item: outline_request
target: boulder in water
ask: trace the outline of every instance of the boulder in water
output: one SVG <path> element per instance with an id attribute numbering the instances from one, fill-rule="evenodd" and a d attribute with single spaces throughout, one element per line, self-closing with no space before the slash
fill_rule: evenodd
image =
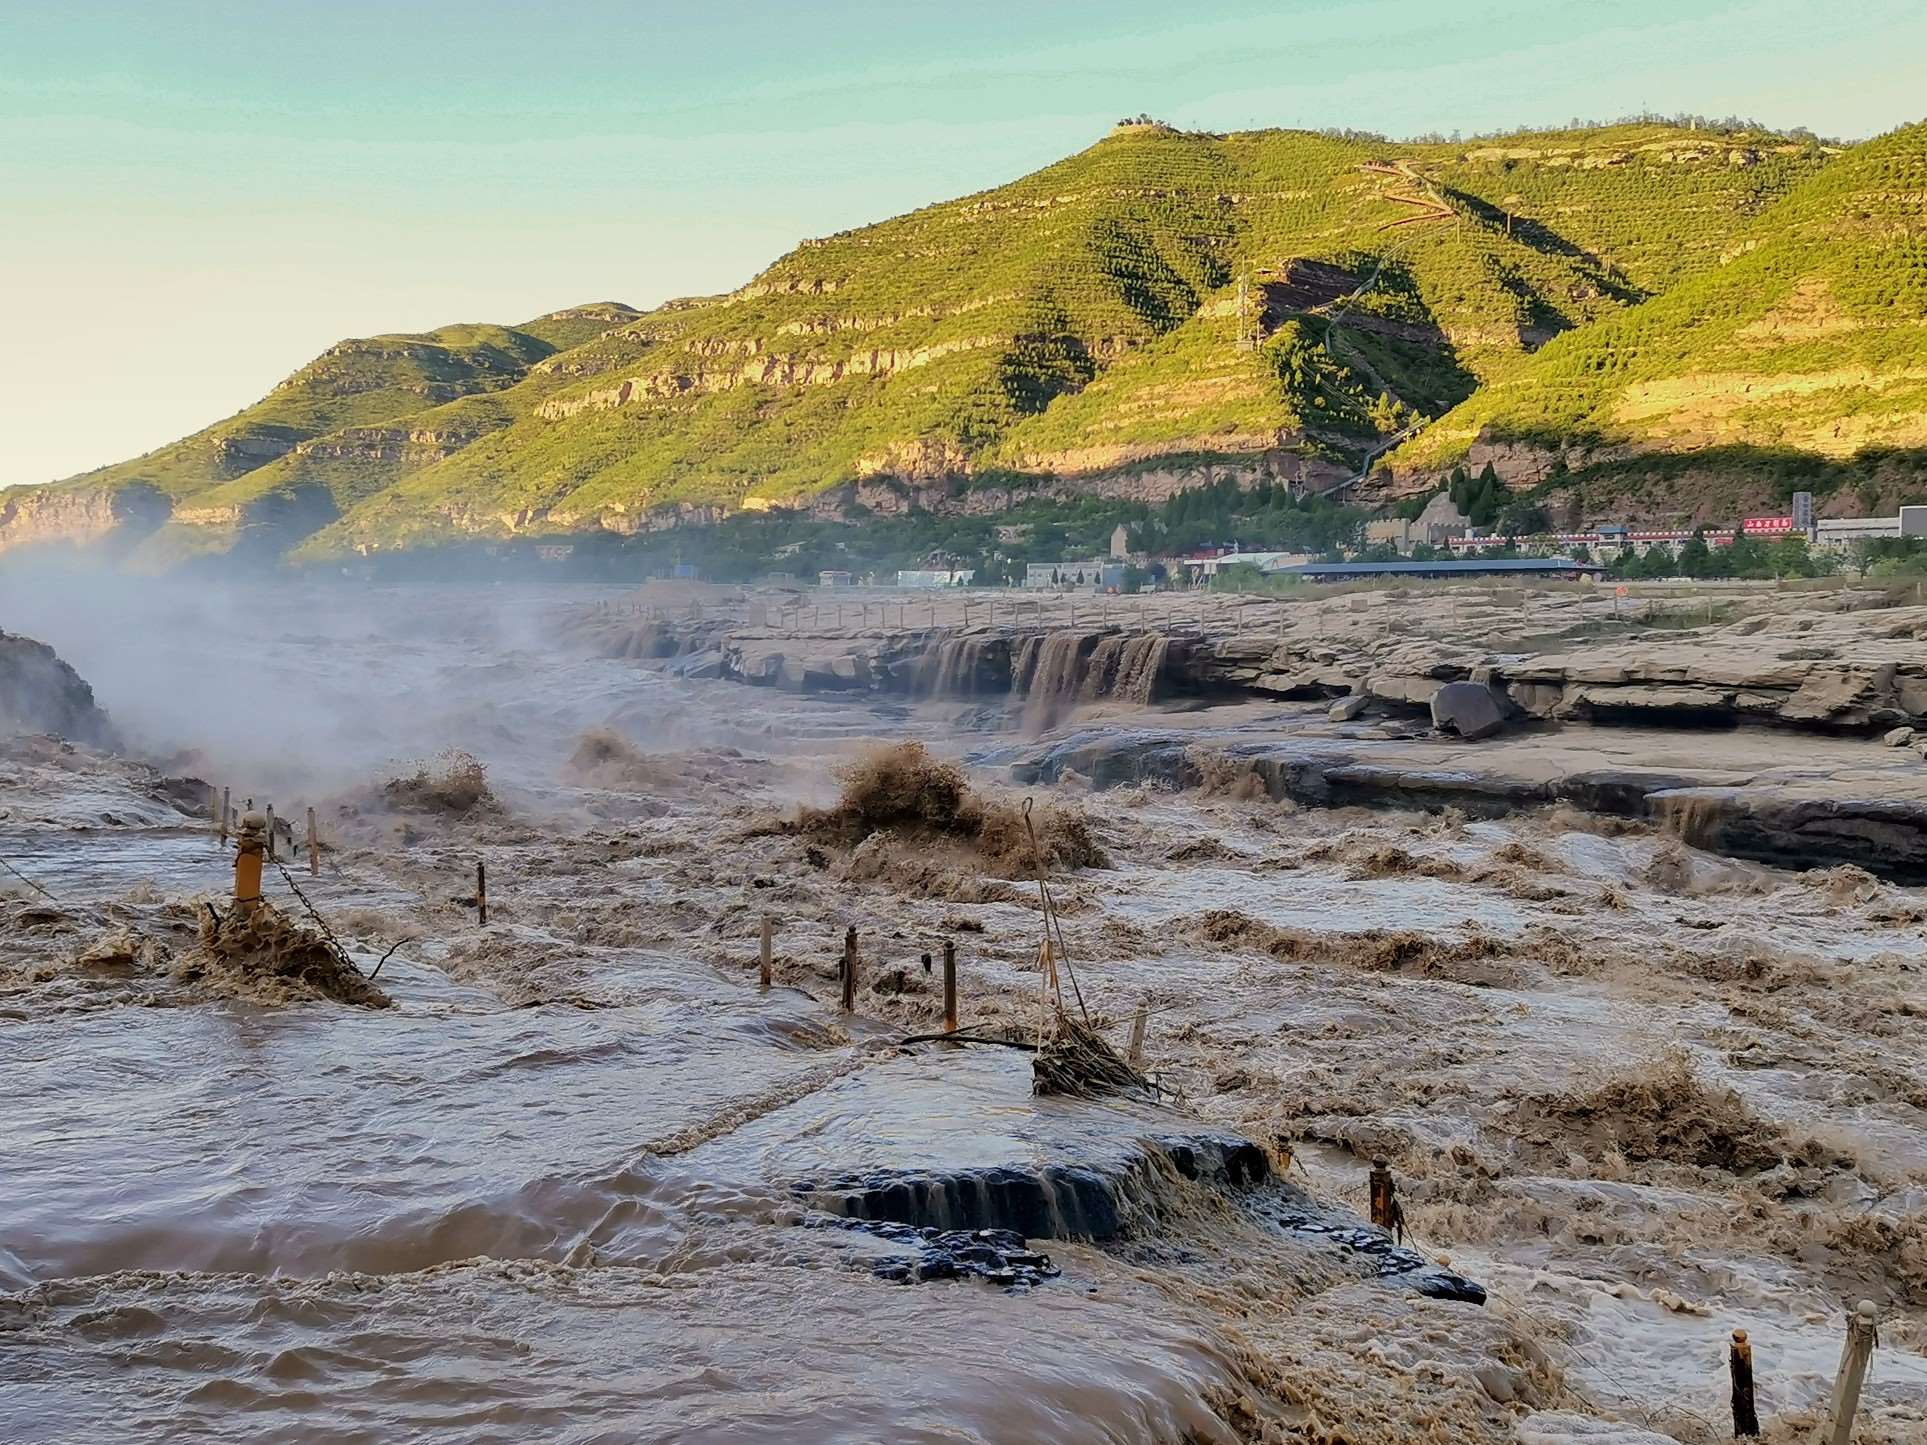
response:
<path id="1" fill-rule="evenodd" d="M 1439 688 L 1430 702 L 1433 725 L 1441 731 L 1452 733 L 1466 740 L 1482 739 L 1501 730 L 1505 722 L 1504 710 L 1490 687 L 1471 682 L 1451 682 Z"/>
<path id="2" fill-rule="evenodd" d="M 1915 728 L 1908 726 L 1901 726 L 1893 729 L 1884 734 L 1882 740 L 1884 745 L 1891 748 L 1899 748 L 1915 743 L 1917 735 Z"/>
<path id="3" fill-rule="evenodd" d="M 1364 713 L 1371 700 L 1367 694 L 1354 694 L 1333 703 L 1328 710 L 1329 720 L 1335 723 L 1349 722 L 1356 719 Z"/>

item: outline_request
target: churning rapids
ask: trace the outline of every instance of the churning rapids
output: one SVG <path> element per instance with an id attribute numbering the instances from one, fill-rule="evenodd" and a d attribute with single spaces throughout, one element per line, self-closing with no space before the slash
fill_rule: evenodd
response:
<path id="1" fill-rule="evenodd" d="M 1927 895 L 1844 865 L 1798 873 L 1701 853 L 1643 823 L 1548 807 L 1491 817 L 1274 801 L 1248 774 L 1201 761 L 1187 777 L 1098 789 L 1072 767 L 1037 768 L 1057 739 L 1144 726 L 1163 641 L 1119 639 L 1077 665 L 1033 641 L 1016 665 L 1060 709 L 952 698 L 973 659 L 938 651 L 909 695 L 805 697 L 580 645 L 614 591 L 202 589 L 0 584 L 0 626 L 45 641 L 93 685 L 127 752 L 24 736 L 1 742 L 0 954 L 0 1439 L 15 1443 L 227 1439 L 505 1441 L 1490 1442 L 1596 1445 L 1725 1439 L 1727 1332 L 1751 1332 L 1768 1439 L 1809 1439 L 1826 1404 L 1845 1301 L 1874 1298 L 1884 1318 L 1857 1441 L 1927 1440 L 1927 1088 L 1920 961 Z M 1038 1023 L 1038 893 L 1010 831 L 1017 777 L 1051 776 L 1036 795 L 1078 993 L 1119 1050 L 1146 1008 L 1145 1064 L 1164 1097 L 1037 1098 L 1020 1049 L 902 1041 L 942 1028 L 937 956 L 957 944 L 964 1033 L 1023 1041 Z M 201 962 L 207 903 L 227 907 L 234 868 L 192 777 L 296 821 L 315 808 L 324 852 L 268 868 L 267 899 L 297 921 L 317 912 L 390 1006 L 321 998 L 304 976 L 245 978 Z M 966 765 L 974 814 L 866 817 L 847 803 L 852 780 L 906 739 Z M 1373 1158 L 1396 1176 L 1409 1232 L 1401 1245 L 1361 1222 Z M 859 930 L 862 983 L 852 1015 L 837 1006 L 844 929 Z M 774 919 L 774 987 L 758 988 L 759 926 Z M 475 863 L 487 864 L 488 922 L 476 915 Z"/>

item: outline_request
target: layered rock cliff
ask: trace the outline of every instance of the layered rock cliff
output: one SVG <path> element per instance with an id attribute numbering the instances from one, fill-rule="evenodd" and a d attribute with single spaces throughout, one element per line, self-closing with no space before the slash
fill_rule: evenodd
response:
<path id="1" fill-rule="evenodd" d="M 47 645 L 30 638 L 0 631 L 0 731 L 45 733 L 98 746 L 114 746 L 117 740 L 108 717 L 96 704 L 91 687 Z"/>

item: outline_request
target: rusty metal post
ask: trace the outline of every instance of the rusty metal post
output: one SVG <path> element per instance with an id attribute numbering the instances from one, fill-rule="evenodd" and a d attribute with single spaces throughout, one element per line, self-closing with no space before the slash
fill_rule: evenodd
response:
<path id="1" fill-rule="evenodd" d="M 1393 1184 L 1388 1167 L 1384 1160 L 1374 1160 L 1369 1177 L 1369 1218 L 1376 1227 L 1389 1229 L 1390 1204 L 1393 1192 Z"/>
<path id="2" fill-rule="evenodd" d="M 772 948 L 773 928 L 772 919 L 767 913 L 761 919 L 759 937 L 760 988 L 767 989 L 772 986 Z"/>
<path id="3" fill-rule="evenodd" d="M 841 1007 L 843 1012 L 849 1013 L 854 1011 L 858 966 L 858 945 L 856 928 L 852 925 L 846 931 L 841 977 Z"/>
<path id="4" fill-rule="evenodd" d="M 1404 1220 L 1402 1206 L 1397 1199 L 1392 1175 L 1385 1160 L 1374 1160 L 1370 1175 L 1370 1218 L 1374 1225 L 1393 1234 L 1401 1244 Z"/>
<path id="5" fill-rule="evenodd" d="M 265 850 L 266 820 L 259 814 L 250 812 L 244 815 L 239 823 L 234 871 L 234 902 L 236 909 L 242 912 L 250 912 L 261 904 L 263 861 Z"/>
<path id="6" fill-rule="evenodd" d="M 320 852 L 316 814 L 313 806 L 306 809 L 307 833 L 307 846 L 309 853 L 312 876 L 320 876 Z"/>
<path id="7" fill-rule="evenodd" d="M 944 1030 L 948 1033 L 955 1033 L 958 1028 L 957 964 L 956 944 L 954 940 L 946 939 L 943 946 L 943 988 Z"/>
<path id="8" fill-rule="evenodd" d="M 269 862 L 276 861 L 276 840 L 275 817 L 273 806 L 270 801 L 266 806 L 265 812 L 266 818 L 266 855 Z"/>
<path id="9" fill-rule="evenodd" d="M 486 926 L 488 908 L 485 863 L 479 858 L 476 864 L 476 902 L 479 924 Z"/>
<path id="10" fill-rule="evenodd" d="M 1755 1401 L 1752 1349 L 1745 1328 L 1732 1331 L 1729 1355 L 1734 1438 L 1758 1438 L 1760 1434 Z"/>
<path id="11" fill-rule="evenodd" d="M 1872 1300 L 1862 1300 L 1856 1310 L 1847 1315 L 1847 1336 L 1831 1401 L 1826 1431 L 1823 1437 L 1824 1445 L 1850 1445 L 1853 1424 L 1872 1351 L 1877 1343 L 1877 1310 Z"/>
<path id="12" fill-rule="evenodd" d="M 221 794 L 219 832 L 221 844 L 225 845 L 228 840 L 232 816 L 229 787 L 223 787 Z"/>

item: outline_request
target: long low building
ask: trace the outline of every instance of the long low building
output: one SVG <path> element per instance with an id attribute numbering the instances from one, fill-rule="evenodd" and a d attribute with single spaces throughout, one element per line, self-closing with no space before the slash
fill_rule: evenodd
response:
<path id="1" fill-rule="evenodd" d="M 1596 576 L 1603 570 L 1600 566 L 1564 557 L 1543 558 L 1489 558 L 1394 562 L 1313 562 L 1270 569 L 1268 575 L 1301 577 L 1315 581 L 1336 581 L 1387 578 L 1427 579 L 1478 576 L 1507 576 L 1553 578 L 1573 580 Z"/>

